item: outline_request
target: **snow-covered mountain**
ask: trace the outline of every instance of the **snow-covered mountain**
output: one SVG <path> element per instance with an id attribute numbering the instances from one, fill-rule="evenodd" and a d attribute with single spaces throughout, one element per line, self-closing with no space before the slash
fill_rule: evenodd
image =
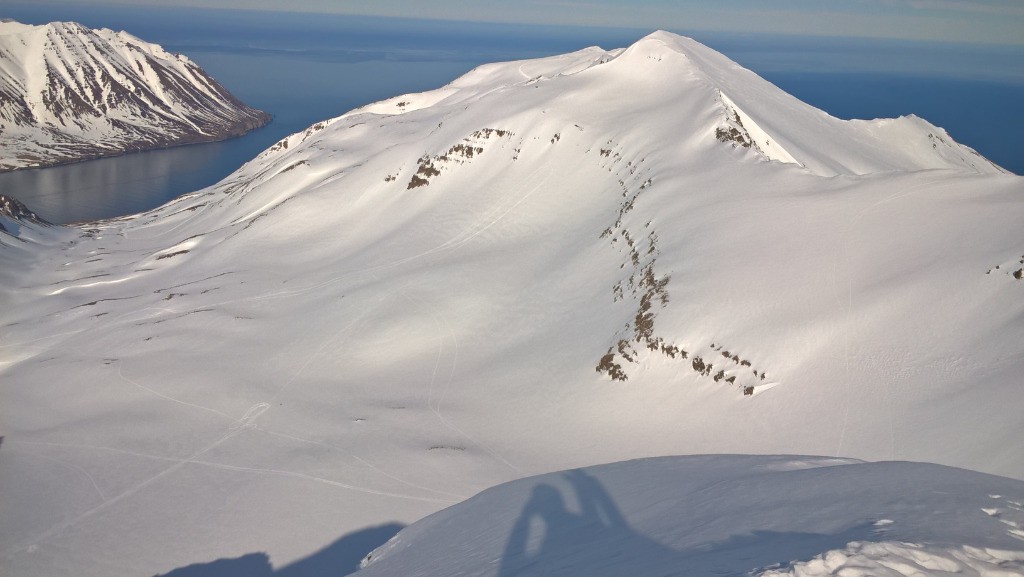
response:
<path id="1" fill-rule="evenodd" d="M 800 102 L 714 51 L 686 38 L 657 32 L 622 50 L 587 49 L 564 56 L 483 66 L 439 90 L 395 97 L 323 122 L 281 141 L 223 181 L 144 214 L 75 227 L 48 227 L 22 219 L 0 236 L 0 396 L 0 554 L 10 575 L 154 574 L 222 558 L 264 554 L 279 568 L 369 527 L 411 522 L 496 484 L 534 474 L 641 457 L 701 453 L 811 454 L 871 460 L 923 460 L 1024 479 L 1024 387 L 1023 178 L 1007 174 L 920 118 L 844 122 Z"/>
<path id="2" fill-rule="evenodd" d="M 158 45 L 147 43 L 123 31 L 93 30 L 76 23 L 59 22 L 36 26 L 5 20 L 0 22 L 0 171 L 53 165 L 128 152 L 183 144 L 221 140 L 246 133 L 269 122 L 267 113 L 247 107 L 185 56 L 168 53 Z"/>

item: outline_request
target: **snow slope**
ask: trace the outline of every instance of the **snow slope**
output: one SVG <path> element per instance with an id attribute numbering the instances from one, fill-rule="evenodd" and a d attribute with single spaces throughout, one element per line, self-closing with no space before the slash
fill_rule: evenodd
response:
<path id="1" fill-rule="evenodd" d="M 185 56 L 168 53 L 158 45 L 147 43 L 127 33 L 103 29 L 93 30 L 76 23 L 57 22 L 37 27 L 8 20 L 0 21 L 0 171 L 51 165 L 172 145 L 219 140 L 243 134 L 271 120 L 266 113 L 247 107 Z"/>
<path id="2" fill-rule="evenodd" d="M 845 460 L 807 457 L 701 456 L 655 458 L 567 471 L 518 480 L 491 489 L 411 525 L 368 556 L 358 577 L 401 575 L 405 577 L 458 575 L 463 577 L 579 575 L 598 577 L 628 575 L 810 577 L 827 575 L 889 577 L 932 575 L 1024 576 L 1024 482 L 935 465 L 901 462 L 865 463 Z"/>
<path id="3" fill-rule="evenodd" d="M 75 227 L 50 228 L 8 217 L 0 241 L 0 553 L 10 575 L 150 575 L 220 559 L 265 553 L 280 568 L 365 528 L 411 522 L 501 482 L 539 473 L 640 457 L 696 453 L 817 454 L 871 460 L 923 460 L 1024 479 L 1024 408 L 1023 240 L 1024 179 L 1001 171 L 920 118 L 845 123 L 798 101 L 695 41 L 657 32 L 624 50 L 589 49 L 558 57 L 483 66 L 437 91 L 399 96 L 324 122 L 284 139 L 220 183 L 143 214 Z"/>

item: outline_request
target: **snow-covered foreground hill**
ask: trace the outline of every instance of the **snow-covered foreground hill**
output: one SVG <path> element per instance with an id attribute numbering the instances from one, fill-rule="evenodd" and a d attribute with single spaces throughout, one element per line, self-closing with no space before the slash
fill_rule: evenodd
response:
<path id="1" fill-rule="evenodd" d="M 93 30 L 76 23 L 57 22 L 38 27 L 3 19 L 0 23 L 0 171 L 46 166 L 173 145 L 220 140 L 243 134 L 270 121 L 267 113 L 247 107 L 185 56 L 168 53 L 158 45 L 147 43 L 127 33 L 103 29 Z"/>
<path id="2" fill-rule="evenodd" d="M 418 522 L 369 555 L 359 576 L 572 576 L 609 577 L 626 575 L 810 577 L 841 575 L 845 577 L 892 577 L 929 575 L 1024 576 L 1024 482 L 935 465 L 900 462 L 860 463 L 846 460 L 802 457 L 699 456 L 655 458 L 567 471 L 514 481 L 494 488 Z"/>
<path id="3" fill-rule="evenodd" d="M 60 229 L 0 214 L 0 433 L 0 554 L 10 575 L 151 575 L 198 563 L 265 553 L 278 569 L 368 529 L 406 524 L 502 482 L 534 474 L 639 457 L 699 453 L 817 454 L 865 459 L 930 461 L 1023 479 L 1024 269 L 1024 179 L 1005 173 L 921 118 L 845 122 L 805 105 L 715 52 L 688 39 L 658 32 L 621 51 L 591 49 L 553 58 L 484 66 L 436 91 L 396 97 L 315 125 L 275 145 L 222 182 L 142 215 Z"/>

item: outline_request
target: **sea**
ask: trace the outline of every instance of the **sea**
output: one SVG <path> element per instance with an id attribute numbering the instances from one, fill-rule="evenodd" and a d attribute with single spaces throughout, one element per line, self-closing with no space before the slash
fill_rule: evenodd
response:
<path id="1" fill-rule="evenodd" d="M 481 23 L 190 8 L 170 9 L 133 6 L 110 7 L 17 2 L 0 4 L 0 17 L 36 24 L 59 20 L 125 31 L 191 58 L 242 100 L 273 115 L 270 125 L 229 141 L 137 153 L 61 166 L 0 174 L 0 193 L 13 195 L 46 220 L 56 223 L 92 221 L 147 211 L 185 193 L 215 184 L 277 141 L 312 124 L 387 97 L 440 87 L 482 63 L 542 57 L 596 45 L 607 49 L 628 46 L 652 30 Z M 946 129 L 956 139 L 1008 170 L 1024 175 L 1024 108 L 1024 47 L 865 39 L 670 30 L 694 38 L 723 53 L 797 97 L 840 118 L 881 118 L 914 113 Z"/>

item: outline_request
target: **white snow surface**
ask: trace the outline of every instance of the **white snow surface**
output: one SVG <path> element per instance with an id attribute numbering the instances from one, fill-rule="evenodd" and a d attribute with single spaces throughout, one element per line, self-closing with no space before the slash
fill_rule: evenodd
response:
<path id="1" fill-rule="evenodd" d="M 903 462 L 870 463 L 811 457 L 692 456 L 653 458 L 553 473 L 505 483 L 411 525 L 366 557 L 358 577 L 395 576 L 525 577 L 562 575 L 613 576 L 785 576 L 906 577 L 932 575 L 1024 576 L 1024 538 L 1012 532 L 1024 519 L 1024 482 L 941 466 Z"/>
<path id="2" fill-rule="evenodd" d="M 244 105 L 185 56 L 169 53 L 158 45 L 145 42 L 127 33 L 103 29 L 94 30 L 73 22 L 58 22 L 37 26 L 8 21 L 0 22 L 0 170 L 45 166 L 137 150 L 195 142 L 218 140 L 240 134 L 268 122 L 269 116 Z"/>
<path id="3" fill-rule="evenodd" d="M 689 38 L 657 32 L 624 50 L 589 49 L 553 58 L 485 65 L 437 91 L 399 96 L 312 126 L 279 142 L 220 183 L 143 214 L 73 227 L 50 228 L 0 215 L 0 463 L 0 564 L 8 575 L 154 575 L 195 564 L 265 552 L 276 569 L 314 554 L 342 537 L 387 523 L 407 524 L 502 482 L 547 472 L 635 458 L 698 453 L 808 454 L 860 459 L 928 461 L 1023 479 L 1024 292 L 1023 179 L 1003 172 L 919 118 L 846 123 L 800 102 Z M 859 535 L 793 556 L 808 562 L 826 550 L 868 556 Z M 741 125 L 747 136 L 722 141 L 718 133 Z M 966 539 L 935 547 L 986 544 Z M 933 547 L 915 533 L 907 543 Z"/>

